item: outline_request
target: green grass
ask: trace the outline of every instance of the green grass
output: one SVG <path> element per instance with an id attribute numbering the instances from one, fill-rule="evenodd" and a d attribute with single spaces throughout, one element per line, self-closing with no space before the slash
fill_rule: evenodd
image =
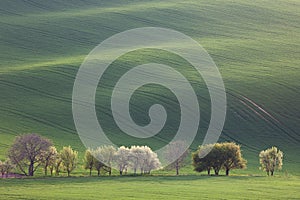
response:
<path id="1" fill-rule="evenodd" d="M 156 26 L 174 29 L 190 36 L 201 44 L 214 59 L 223 77 L 227 93 L 228 105 L 226 123 L 219 141 L 235 141 L 242 145 L 243 155 L 248 161 L 248 169 L 241 171 L 234 171 L 234 175 L 264 175 L 258 168 L 258 152 L 275 144 L 284 152 L 284 165 L 279 177 L 272 178 L 262 177 L 178 177 L 151 177 L 102 178 L 74 178 L 27 180 L 0 180 L 1 194 L 22 196 L 9 196 L 1 195 L 2 198 L 24 197 L 47 198 L 55 195 L 63 195 L 67 198 L 81 198 L 81 193 L 92 198 L 95 190 L 105 197 L 136 197 L 151 198 L 151 193 L 155 193 L 158 198 L 185 196 L 189 197 L 232 198 L 242 197 L 244 193 L 246 198 L 264 198 L 297 197 L 296 188 L 299 183 L 300 125 L 300 86 L 299 82 L 300 72 L 300 3 L 294 0 L 282 1 L 220 0 L 211 2 L 199 0 L 133 1 L 120 0 L 106 1 L 91 0 L 87 1 L 36 1 L 0 0 L 0 7 L 0 159 L 4 159 L 8 148 L 16 135 L 31 132 L 39 133 L 53 140 L 58 147 L 70 145 L 80 152 L 80 162 L 85 149 L 76 133 L 72 116 L 71 99 L 73 85 L 78 68 L 86 55 L 97 45 L 111 35 L 133 28 L 149 26 Z M 109 137 L 120 145 L 130 143 L 132 139 L 121 133 L 112 120 L 109 102 L 112 86 L 121 74 L 132 67 L 147 62 L 165 63 L 179 70 L 192 82 L 201 103 L 201 126 L 196 140 L 191 148 L 195 149 L 201 143 L 209 122 L 210 112 L 210 103 L 205 85 L 185 61 L 178 57 L 164 52 L 147 51 L 131 52 L 118 59 L 111 67 L 104 78 L 105 88 L 98 88 L 96 101 L 98 114 L 106 113 L 108 117 L 101 121 Z M 138 124 L 147 124 L 147 106 L 157 103 L 162 103 L 168 108 L 169 120 L 163 133 L 149 140 L 135 140 L 140 144 L 145 143 L 155 147 L 163 145 L 162 139 L 167 141 L 176 132 L 178 124 L 178 106 L 175 101 L 164 102 L 164 98 L 174 100 L 174 96 L 162 88 L 144 87 L 133 97 L 133 116 Z M 186 167 L 182 173 L 194 175 L 190 167 Z M 87 173 L 77 168 L 75 175 L 80 176 Z M 148 97 L 145 93 L 156 93 L 155 99 Z M 71 187 L 72 192 L 62 191 L 62 187 Z M 52 189 L 43 193 L 39 192 L 43 187 Z M 296 177 L 284 178 L 286 173 Z M 235 190 L 229 190 L 229 183 Z M 260 110 L 257 104 L 267 112 Z M 169 174 L 174 172 L 156 172 Z M 273 184 L 267 185 L 270 180 Z"/>
<path id="2" fill-rule="evenodd" d="M 298 177 L 245 177 L 241 176 L 223 177 L 191 176 L 182 176 L 178 177 L 170 176 L 154 176 L 152 177 L 91 177 L 63 178 L 33 179 L 14 179 L 1 181 L 0 187 L 1 199 L 94 199 L 172 199 L 235 199 L 239 198 L 246 199 L 298 199 L 300 194 L 299 190 L 300 182 Z"/>

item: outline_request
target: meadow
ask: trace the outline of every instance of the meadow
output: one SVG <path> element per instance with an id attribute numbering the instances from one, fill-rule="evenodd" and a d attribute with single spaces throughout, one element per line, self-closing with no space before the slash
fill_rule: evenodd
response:
<path id="1" fill-rule="evenodd" d="M 72 178 L 43 178 L 41 174 L 35 179 L 22 179 L 0 180 L 0 198 L 43 199 L 58 197 L 65 199 L 96 198 L 99 194 L 104 198 L 200 198 L 235 198 L 264 199 L 299 198 L 300 155 L 300 86 L 299 82 L 300 72 L 300 4 L 297 0 L 280 1 L 268 0 L 264 1 L 240 0 L 233 1 L 219 0 L 211 2 L 202 0 L 131 1 L 127 0 L 100 1 L 96 0 L 45 1 L 30 0 L 0 0 L 0 9 L 0 159 L 5 159 L 7 151 L 15 136 L 24 133 L 38 133 L 51 139 L 58 148 L 70 145 L 79 152 L 81 166 L 85 148 L 77 135 L 72 116 L 72 91 L 77 70 L 87 54 L 99 43 L 112 35 L 132 28 L 153 26 L 169 28 L 182 32 L 191 37 L 203 46 L 215 61 L 223 78 L 227 94 L 227 118 L 219 141 L 234 141 L 242 146 L 243 154 L 248 161 L 248 169 L 234 171 L 232 177 L 210 177 L 197 175 L 189 166 L 183 169 L 183 177 L 173 177 L 173 172 L 155 172 L 153 177 L 80 177 L 87 174 L 79 167 Z M 98 87 L 96 99 L 97 114 L 109 138 L 119 145 L 131 145 L 133 139 L 121 132 L 112 119 L 109 99 L 115 82 L 122 73 L 139 64 L 153 62 L 168 64 L 183 73 L 194 87 L 200 103 L 201 117 L 199 132 L 190 150 L 195 150 L 201 143 L 208 126 L 210 117 L 210 101 L 205 84 L 185 60 L 175 55 L 165 52 L 149 50 L 141 50 L 129 53 L 117 59 L 103 78 L 103 87 Z M 178 127 L 179 106 L 170 91 L 160 88 L 150 86 L 141 88 L 132 98 L 132 115 L 137 124 L 145 125 L 149 122 L 147 108 L 156 102 L 166 106 L 168 113 L 168 120 L 163 132 L 148 140 L 134 139 L 135 144 L 143 145 L 147 144 L 156 148 L 163 146 L 174 136 Z M 259 171 L 258 155 L 260 151 L 274 145 L 284 152 L 284 161 L 283 170 L 274 177 L 265 177 L 265 173 Z"/>
<path id="2" fill-rule="evenodd" d="M 162 176 L 140 177 L 103 177 L 99 178 L 95 177 L 45 178 L 25 179 L 21 180 L 13 179 L 3 181 L 0 185 L 0 199 L 86 199 L 94 199 L 98 198 L 105 199 L 194 199 L 299 199 L 300 193 L 298 189 L 300 185 L 299 177 L 254 177 L 245 176 L 217 177 L 199 176 L 191 175 L 189 176 Z"/>

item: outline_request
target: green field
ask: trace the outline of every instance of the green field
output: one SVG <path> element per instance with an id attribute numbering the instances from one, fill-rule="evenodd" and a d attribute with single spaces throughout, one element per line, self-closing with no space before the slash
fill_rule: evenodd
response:
<path id="1" fill-rule="evenodd" d="M 291 177 L 274 178 L 272 177 L 217 177 L 197 176 L 165 177 L 158 176 L 156 177 L 122 177 L 90 178 L 86 177 L 66 178 L 58 178 L 15 180 L 5 180 L 0 186 L 1 199 L 58 199 L 94 199 L 98 198 L 103 199 L 171 199 L 264 199 L 299 199 L 300 192 L 299 191 L 300 182 L 299 178 Z"/>
<path id="2" fill-rule="evenodd" d="M 296 0 L 280 1 L 224 0 L 213 1 L 193 0 L 140 1 L 118 0 L 107 1 L 93 0 L 48 1 L 28 0 L 0 0 L 0 9 L 0 159 L 4 159 L 8 148 L 16 135 L 33 132 L 51 138 L 58 147 L 70 145 L 80 152 L 80 162 L 85 148 L 77 135 L 72 116 L 72 90 L 77 70 L 87 54 L 102 41 L 115 34 L 129 29 L 148 26 L 169 28 L 182 32 L 200 43 L 209 53 L 219 68 L 226 88 L 228 104 L 226 123 L 219 141 L 233 141 L 242 145 L 243 155 L 248 161 L 248 169 L 241 171 L 233 171 L 234 177 L 196 177 L 190 166 L 183 169 L 185 177 L 162 177 L 161 174 L 173 174 L 173 172 L 155 172 L 159 177 L 91 178 L 61 178 L 30 180 L 0 180 L 0 198 L 44 198 L 58 196 L 62 199 L 69 198 L 95 197 L 99 194 L 106 198 L 154 198 L 153 194 L 158 198 L 195 198 L 199 197 L 208 198 L 244 198 L 239 194 L 245 194 L 245 198 L 300 198 L 298 191 L 300 171 L 300 91 L 300 3 Z M 122 74 L 134 66 L 149 62 L 154 62 L 168 64 L 181 72 L 193 85 L 200 101 L 201 117 L 199 133 L 190 149 L 194 150 L 200 144 L 209 124 L 210 112 L 210 102 L 206 87 L 202 80 L 182 58 L 166 52 L 150 50 L 142 50 L 126 54 L 115 61 L 103 78 L 104 88 L 98 88 L 96 101 L 98 117 L 109 137 L 118 145 L 130 145 L 133 139 L 121 133 L 111 117 L 110 102 L 111 89 Z M 167 89 L 150 86 L 144 86 L 132 98 L 132 117 L 138 124 L 144 125 L 149 122 L 147 108 L 156 102 L 166 106 L 168 113 L 168 120 L 163 132 L 150 139 L 144 140 L 135 140 L 136 144 L 147 144 L 154 148 L 165 145 L 176 132 L 180 113 L 176 99 Z M 284 163 L 282 172 L 275 178 L 260 177 L 266 175 L 259 171 L 258 155 L 260 151 L 274 145 L 284 152 Z M 76 176 L 88 174 L 80 168 L 75 171 Z M 63 191 L 61 187 L 68 187 L 73 192 Z M 39 191 L 44 188 L 50 189 L 43 193 Z M 232 191 L 228 192 L 228 187 L 233 187 Z"/>

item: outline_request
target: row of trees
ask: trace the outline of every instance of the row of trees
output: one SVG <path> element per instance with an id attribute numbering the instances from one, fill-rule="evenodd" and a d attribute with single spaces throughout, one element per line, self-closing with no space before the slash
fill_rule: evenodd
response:
<path id="1" fill-rule="evenodd" d="M 8 161 L 20 171 L 27 176 L 33 176 L 36 171 L 39 167 L 43 167 L 46 176 L 49 169 L 52 176 L 54 170 L 57 176 L 63 169 L 67 172 L 69 176 L 72 171 L 76 168 L 78 157 L 78 152 L 73 150 L 69 145 L 69 147 L 65 147 L 59 152 L 50 140 L 42 137 L 36 134 L 26 134 L 28 135 L 17 136 L 14 142 L 8 152 Z"/>
<path id="2" fill-rule="evenodd" d="M 93 169 L 97 170 L 99 177 L 101 169 L 111 174 L 112 167 L 118 168 L 120 176 L 121 175 L 128 172 L 129 167 L 135 175 L 139 169 L 141 174 L 150 174 L 151 170 L 160 169 L 161 165 L 156 153 L 151 150 L 148 146 L 132 146 L 129 148 L 122 146 L 116 149 L 112 146 L 103 146 L 98 148 L 94 150 L 86 150 L 84 160 L 84 168 L 89 170 L 91 175 Z"/>
<path id="3" fill-rule="evenodd" d="M 26 134 L 28 135 L 17 136 L 14 142 L 8 152 L 8 159 L 2 163 L 0 160 L 0 170 L 2 177 L 9 174 L 15 167 L 24 174 L 28 176 L 33 176 L 35 172 L 39 167 L 43 167 L 46 176 L 49 170 L 52 177 L 54 171 L 56 176 L 62 171 L 66 171 L 69 177 L 73 170 L 78 166 L 78 152 L 69 147 L 63 147 L 59 153 L 50 140 L 35 134 Z M 84 169 L 89 170 L 91 176 L 93 170 L 97 171 L 99 176 L 102 170 L 110 175 L 113 167 L 119 170 L 120 176 L 130 170 L 135 174 L 139 171 L 142 174 L 149 174 L 152 170 L 161 169 L 161 164 L 156 153 L 151 150 L 148 146 L 131 146 L 130 148 L 122 146 L 116 149 L 112 146 L 103 146 L 95 149 L 90 149 L 86 150 L 84 158 Z M 247 161 L 242 156 L 240 146 L 234 143 L 225 142 L 227 143 L 221 143 L 199 146 L 198 150 L 192 154 L 192 158 L 194 170 L 198 172 L 207 171 L 208 175 L 214 169 L 215 175 L 219 175 L 219 171 L 224 169 L 228 176 L 231 169 L 245 169 Z M 176 174 L 179 175 L 179 170 L 184 164 L 189 153 L 186 148 L 186 144 L 182 141 L 177 141 L 169 144 L 165 153 L 165 160 L 172 163 L 167 167 L 170 169 L 176 169 Z M 275 170 L 282 168 L 283 153 L 275 147 L 260 152 L 259 157 L 260 159 L 261 169 L 267 172 L 267 174 L 273 176 Z"/>
<path id="4" fill-rule="evenodd" d="M 27 176 L 33 176 L 36 171 L 39 167 L 43 167 L 46 176 L 49 170 L 52 177 L 54 171 L 56 176 L 63 170 L 67 172 L 69 177 L 71 173 L 78 165 L 78 152 L 72 149 L 70 146 L 61 148 L 63 149 L 59 153 L 51 141 L 36 134 L 26 134 L 28 135 L 17 136 L 14 142 L 8 152 L 8 158 L 4 163 L 0 162 L 0 168 L 2 175 L 10 173 L 12 169 L 16 167 L 20 171 Z M 117 167 L 121 175 L 131 167 L 135 175 L 139 169 L 141 174 L 150 173 L 152 170 L 159 169 L 161 165 L 156 153 L 146 146 L 133 146 L 129 148 L 123 146 L 117 149 L 112 146 L 103 146 L 93 150 L 87 150 L 84 159 L 84 168 L 90 170 L 90 175 L 93 169 L 97 170 L 98 174 L 102 171 L 108 172 L 110 176 L 112 172 L 112 167 Z"/>

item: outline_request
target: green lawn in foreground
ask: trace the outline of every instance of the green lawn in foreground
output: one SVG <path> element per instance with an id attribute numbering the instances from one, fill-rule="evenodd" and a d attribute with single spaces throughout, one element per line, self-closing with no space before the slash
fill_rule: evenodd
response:
<path id="1" fill-rule="evenodd" d="M 213 58 L 219 68 L 224 80 L 228 99 L 227 119 L 220 140 L 235 141 L 241 145 L 250 170 L 256 171 L 258 166 L 257 154 L 263 149 L 276 145 L 285 153 L 284 168 L 299 175 L 299 146 L 300 142 L 299 77 L 300 21 L 299 10 L 300 6 L 298 1 L 265 1 L 239 0 L 234 2 L 223 0 L 213 2 L 197 0 L 140 1 L 136 2 L 120 0 L 112 1 L 101 1 L 95 0 L 83 1 L 75 0 L 62 2 L 30 0 L 32 1 L 2 0 L 0 14 L 0 95 L 0 159 L 4 159 L 7 150 L 15 135 L 32 132 L 44 135 L 53 140 L 58 147 L 70 145 L 83 154 L 85 149 L 77 136 L 72 117 L 71 102 L 72 88 L 78 68 L 86 55 L 98 44 L 111 35 L 133 28 L 151 26 L 171 28 L 189 35 L 203 46 Z M 112 85 L 114 76 L 127 67 L 132 67 L 148 61 L 169 64 L 176 69 L 187 65 L 178 59 L 166 54 L 154 53 L 147 56 L 142 51 L 135 54 L 128 54 L 118 60 L 108 75 L 105 84 Z M 194 150 L 201 142 L 209 121 L 210 109 L 206 91 L 198 76 L 187 66 L 184 70 L 190 81 L 203 87 L 195 89 L 200 101 L 201 117 L 199 136 L 192 147 Z M 139 109 L 143 106 L 164 102 L 165 90 L 153 90 L 156 95 L 154 99 L 142 94 L 148 91 L 145 87 L 133 100 L 136 104 L 135 120 L 145 123 L 148 119 L 147 109 Z M 97 91 L 97 113 L 111 115 L 109 103 L 101 100 L 110 98 L 109 87 Z M 131 142 L 127 139 L 119 136 L 119 130 L 110 118 L 101 122 L 106 128 L 108 136 L 115 139 L 118 144 Z M 167 138 L 177 130 L 176 116 L 179 112 L 178 106 L 169 104 L 170 117 L 175 119 L 166 125 Z M 162 138 L 158 135 L 151 141 L 153 146 L 160 143 Z M 263 110 L 254 105 L 259 105 Z"/>
<path id="2" fill-rule="evenodd" d="M 84 177 L 33 179 L 20 179 L 0 180 L 0 199 L 136 199 L 218 199 L 299 199 L 300 195 L 299 189 L 300 185 L 299 177 L 260 177 L 236 176 L 226 177 L 222 176 L 218 177 L 200 176 L 181 176 L 177 177 L 171 176 L 155 176 L 151 177 Z"/>

